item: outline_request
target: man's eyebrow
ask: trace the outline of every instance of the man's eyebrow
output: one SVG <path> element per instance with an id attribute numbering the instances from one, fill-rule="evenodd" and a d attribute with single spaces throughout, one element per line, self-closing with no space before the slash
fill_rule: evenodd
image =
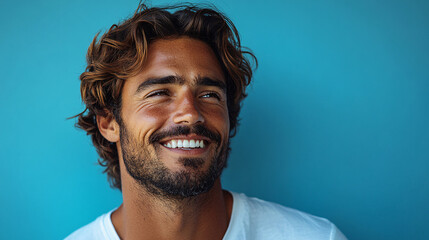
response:
<path id="1" fill-rule="evenodd" d="M 182 84 L 184 83 L 184 79 L 180 77 L 172 75 L 169 76 L 157 78 L 150 78 L 140 84 L 137 89 L 135 93 L 137 94 L 143 91 L 153 85 L 164 84 Z"/>
<path id="2" fill-rule="evenodd" d="M 219 88 L 225 92 L 226 92 L 226 84 L 222 81 L 217 79 L 213 79 L 208 77 L 205 77 L 201 78 L 197 78 L 196 83 L 197 85 L 210 86 L 214 86 Z"/>

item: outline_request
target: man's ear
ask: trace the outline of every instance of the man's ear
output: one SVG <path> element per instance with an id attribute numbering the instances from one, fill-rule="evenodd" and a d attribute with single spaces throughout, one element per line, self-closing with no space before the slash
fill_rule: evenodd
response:
<path id="1" fill-rule="evenodd" d="M 97 115 L 96 118 L 98 128 L 103 137 L 112 143 L 117 142 L 120 140 L 120 136 L 119 131 L 120 133 L 119 125 L 112 114 L 110 113 L 105 116 Z"/>

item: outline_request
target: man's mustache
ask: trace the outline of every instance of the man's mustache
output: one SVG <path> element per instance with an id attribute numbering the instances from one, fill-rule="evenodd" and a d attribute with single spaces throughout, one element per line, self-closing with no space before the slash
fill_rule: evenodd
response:
<path id="1" fill-rule="evenodd" d="M 220 135 L 210 130 L 202 124 L 197 124 L 199 125 L 194 125 L 190 127 L 181 125 L 167 130 L 161 131 L 157 131 L 150 136 L 148 141 L 152 144 L 160 141 L 165 138 L 169 137 L 173 137 L 182 135 L 195 134 L 197 135 L 206 137 L 215 142 L 220 142 L 221 138 Z"/>

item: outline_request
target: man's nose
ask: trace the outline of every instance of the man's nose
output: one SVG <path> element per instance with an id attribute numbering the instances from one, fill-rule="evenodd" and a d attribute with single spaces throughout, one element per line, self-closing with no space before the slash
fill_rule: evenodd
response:
<path id="1" fill-rule="evenodd" d="M 179 124 L 194 125 L 192 124 L 199 123 L 203 123 L 204 119 L 200 111 L 196 102 L 197 100 L 191 91 L 187 91 L 178 101 L 176 105 L 176 109 L 174 113 L 173 118 L 174 123 Z"/>

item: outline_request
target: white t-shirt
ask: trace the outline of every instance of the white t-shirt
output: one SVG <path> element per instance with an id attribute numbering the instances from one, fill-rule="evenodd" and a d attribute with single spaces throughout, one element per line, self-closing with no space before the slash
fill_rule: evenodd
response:
<path id="1" fill-rule="evenodd" d="M 273 203 L 254 198 L 250 198 L 243 194 L 232 193 L 233 199 L 233 207 L 230 222 L 226 233 L 222 240 L 260 240 L 273 239 L 280 240 L 284 239 L 291 240 L 347 240 L 345 236 L 336 228 L 336 226 L 326 219 L 317 217 L 289 208 Z M 101 216 L 91 223 L 77 230 L 67 237 L 66 240 L 86 239 L 97 240 L 101 239 L 112 240 L 118 240 L 120 239 L 115 230 L 110 217 L 113 210 Z"/>

